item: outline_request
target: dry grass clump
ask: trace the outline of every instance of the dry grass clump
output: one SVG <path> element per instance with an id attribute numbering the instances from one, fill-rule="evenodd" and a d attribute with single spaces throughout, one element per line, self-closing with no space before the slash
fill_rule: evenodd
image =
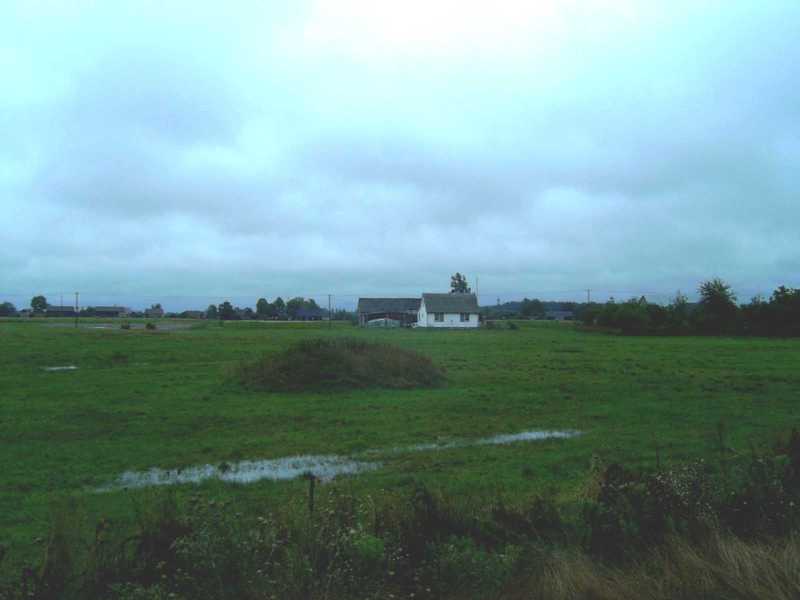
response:
<path id="1" fill-rule="evenodd" d="M 257 360 L 241 364 L 237 370 L 237 378 L 244 386 L 265 391 L 299 391 L 321 389 L 352 389 L 374 387 L 401 389 L 438 386 L 444 382 L 444 373 L 427 357 L 416 352 L 386 344 L 368 342 L 351 338 L 302 340 L 277 354 L 265 356 Z"/>
<path id="2" fill-rule="evenodd" d="M 560 600 L 574 599 L 595 600 L 662 600 L 702 598 L 708 600 L 769 598 L 775 600 L 788 600 L 800 597 L 800 538 L 796 537 L 766 542 L 745 541 L 732 535 L 712 534 L 704 544 L 696 545 L 682 539 L 676 539 L 628 568 L 611 568 L 585 554 L 577 552 L 551 555 L 527 581 L 514 585 L 514 590 L 500 597 L 509 600 L 537 599 Z"/>

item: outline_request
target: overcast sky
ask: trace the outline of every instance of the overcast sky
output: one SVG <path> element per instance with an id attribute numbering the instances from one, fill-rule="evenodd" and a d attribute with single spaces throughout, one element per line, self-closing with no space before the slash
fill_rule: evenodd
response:
<path id="1" fill-rule="evenodd" d="M 447 291 L 450 273 L 461 270 L 488 297 L 580 298 L 582 289 L 594 288 L 597 296 L 692 291 L 703 277 L 720 276 L 731 282 L 743 300 L 783 283 L 800 287 L 800 1 L 652 1 L 547 0 L 514 2 L 335 0 L 276 2 L 22 2 L 4 3 L 0 36 L 0 295 L 24 307 L 33 293 L 73 292 L 135 305 L 170 296 L 172 305 L 203 306 L 208 298 L 335 293 L 339 297 Z"/>

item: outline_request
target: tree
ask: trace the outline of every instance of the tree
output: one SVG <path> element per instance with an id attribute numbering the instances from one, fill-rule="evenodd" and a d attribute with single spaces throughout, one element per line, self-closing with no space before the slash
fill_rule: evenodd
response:
<path id="1" fill-rule="evenodd" d="M 697 328 L 707 333 L 718 333 L 729 332 L 734 328 L 738 314 L 737 299 L 730 286 L 718 277 L 701 283 L 698 290 L 700 295 L 699 306 L 700 310 L 695 315 Z"/>
<path id="2" fill-rule="evenodd" d="M 210 305 L 209 305 L 206 311 L 206 318 L 209 319 L 217 319 L 218 317 L 218 311 L 216 306 L 212 304 Z"/>
<path id="3" fill-rule="evenodd" d="M 15 316 L 17 312 L 15 306 L 10 302 L 5 302 L 0 305 L 0 316 Z"/>
<path id="4" fill-rule="evenodd" d="M 287 313 L 290 318 L 295 318 L 297 313 L 305 304 L 305 299 L 301 297 L 294 297 L 287 302 L 285 307 Z"/>
<path id="5" fill-rule="evenodd" d="M 678 291 L 667 307 L 667 318 L 668 328 L 671 333 L 682 333 L 687 332 L 690 328 L 690 309 L 687 296 Z"/>
<path id="6" fill-rule="evenodd" d="M 45 296 L 41 295 L 37 295 L 32 298 L 30 305 L 34 313 L 41 313 L 46 311 L 48 304 Z"/>
<path id="7" fill-rule="evenodd" d="M 530 300 L 526 298 L 522 300 L 521 309 L 521 315 L 528 317 L 543 317 L 545 314 L 545 309 L 543 303 L 537 299 Z"/>
<path id="8" fill-rule="evenodd" d="M 223 320 L 231 320 L 236 318 L 236 314 L 234 308 L 229 301 L 225 301 L 220 304 L 217 310 L 218 317 Z"/>
<path id="9" fill-rule="evenodd" d="M 274 307 L 275 315 L 280 318 L 284 316 L 286 311 L 286 306 L 284 301 L 281 297 L 277 297 L 272 305 Z"/>
<path id="10" fill-rule="evenodd" d="M 450 285 L 451 289 L 450 293 L 470 293 L 471 291 L 470 287 L 469 287 L 465 276 L 458 272 L 451 276 L 451 281 Z"/>
<path id="11" fill-rule="evenodd" d="M 267 318 L 270 314 L 270 305 L 268 301 L 264 298 L 259 298 L 256 304 L 256 312 L 259 318 Z"/>
<path id="12" fill-rule="evenodd" d="M 769 329 L 771 335 L 777 335 L 796 336 L 800 335 L 800 289 L 789 288 L 781 286 L 773 292 L 769 302 Z"/>

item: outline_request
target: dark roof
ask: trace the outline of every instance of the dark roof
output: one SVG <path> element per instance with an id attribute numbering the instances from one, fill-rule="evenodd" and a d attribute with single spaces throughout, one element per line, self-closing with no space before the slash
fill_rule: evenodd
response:
<path id="1" fill-rule="evenodd" d="M 120 312 L 129 310 L 125 307 L 113 306 L 94 306 L 90 308 L 89 306 L 90 310 L 106 312 L 111 312 L 115 311 Z"/>
<path id="2" fill-rule="evenodd" d="M 420 298 L 359 298 L 357 312 L 362 313 L 391 313 L 414 312 L 418 311 L 421 302 Z"/>
<path id="3" fill-rule="evenodd" d="M 55 313 L 56 312 L 71 312 L 69 313 L 75 312 L 75 308 L 71 306 L 52 306 L 48 305 L 46 311 Z"/>
<path id="4" fill-rule="evenodd" d="M 423 298 L 427 312 L 456 313 L 478 313 L 479 311 L 476 295 L 471 293 L 425 293 Z"/>
<path id="5" fill-rule="evenodd" d="M 299 318 L 322 317 L 324 313 L 321 308 L 305 307 L 301 307 L 296 311 L 295 316 Z"/>

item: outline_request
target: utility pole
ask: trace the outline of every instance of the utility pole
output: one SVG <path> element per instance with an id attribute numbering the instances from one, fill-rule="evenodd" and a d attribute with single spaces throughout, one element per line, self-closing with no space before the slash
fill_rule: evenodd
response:
<path id="1" fill-rule="evenodd" d="M 588 289 L 586 290 L 587 294 L 587 304 L 590 304 L 591 302 L 591 289 Z"/>
<path id="2" fill-rule="evenodd" d="M 79 292 L 75 291 L 75 321 L 74 325 L 76 329 L 78 326 L 79 304 Z M 63 299 L 62 302 L 63 304 Z"/>
<path id="3" fill-rule="evenodd" d="M 329 329 L 332 328 L 332 322 L 331 301 L 331 294 L 328 294 L 328 315 Z"/>
<path id="4" fill-rule="evenodd" d="M 475 291 L 476 299 L 478 299 L 478 305 L 479 303 L 479 279 L 476 275 Z"/>

